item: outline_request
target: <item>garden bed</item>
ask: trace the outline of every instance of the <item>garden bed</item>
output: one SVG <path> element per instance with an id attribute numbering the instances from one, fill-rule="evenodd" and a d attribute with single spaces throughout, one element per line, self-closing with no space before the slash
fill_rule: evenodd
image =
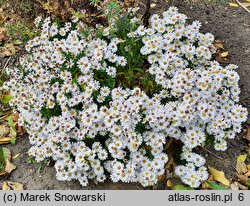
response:
<path id="1" fill-rule="evenodd" d="M 236 63 L 239 67 L 238 72 L 241 78 L 240 81 L 241 92 L 240 97 L 240 103 L 250 111 L 250 77 L 249 79 L 250 65 L 249 57 L 250 55 L 250 38 L 249 34 L 250 30 L 250 15 L 241 9 L 228 7 L 224 5 L 213 5 L 178 3 L 173 4 L 178 7 L 181 12 L 186 14 L 192 20 L 199 20 L 202 24 L 201 29 L 203 33 L 208 32 L 213 33 L 216 39 L 220 39 L 223 43 L 225 47 L 230 53 L 230 63 Z M 17 169 L 13 171 L 9 177 L 2 179 L 8 181 L 19 182 L 24 184 L 25 189 L 147 189 L 138 184 L 112 183 L 114 182 L 109 181 L 97 184 L 92 181 L 88 186 L 82 187 L 77 181 L 66 182 L 62 182 L 55 179 L 55 171 L 54 167 L 39 163 L 29 163 L 27 152 L 30 147 L 27 135 L 18 138 L 14 145 L 6 145 L 12 151 L 13 155 L 20 154 L 20 156 L 14 159 L 13 162 L 17 167 Z M 209 152 L 202 149 L 198 152 L 206 156 L 206 165 L 224 171 L 227 178 L 229 179 L 236 180 L 235 169 L 236 159 L 238 155 L 246 153 L 246 148 L 247 144 L 241 135 L 237 136 L 235 140 L 229 141 L 228 149 L 224 152 L 217 152 L 211 147 L 206 147 Z M 162 5 L 157 4 L 152 12 L 158 12 Z M 160 183 L 156 189 L 165 189 L 166 185 Z M 5 58 L 0 59 L 2 66 L 7 59 Z M 168 5 L 163 5 L 166 9 Z M 250 123 L 250 119 L 248 117 L 248 123 Z"/>

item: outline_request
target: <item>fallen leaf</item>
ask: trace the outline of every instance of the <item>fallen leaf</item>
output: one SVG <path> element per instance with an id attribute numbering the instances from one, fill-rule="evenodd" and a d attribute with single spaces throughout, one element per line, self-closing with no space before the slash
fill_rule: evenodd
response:
<path id="1" fill-rule="evenodd" d="M 20 155 L 20 153 L 19 153 L 15 155 L 11 158 L 14 159 L 15 159 L 19 157 Z"/>
<path id="2" fill-rule="evenodd" d="M 206 190 L 211 189 L 211 185 L 210 187 L 205 181 L 203 183 L 202 181 L 201 188 L 201 189 Z"/>
<path id="3" fill-rule="evenodd" d="M 10 188 L 7 183 L 8 182 L 3 182 L 2 185 L 2 190 L 10 190 Z"/>
<path id="4" fill-rule="evenodd" d="M 228 51 L 220 53 L 221 57 L 225 58 L 229 56 L 229 52 Z"/>
<path id="5" fill-rule="evenodd" d="M 6 44 L 5 46 L 0 48 L 0 57 L 2 58 L 7 56 L 11 56 L 15 55 L 15 54 L 20 48 L 18 46 L 14 46 L 16 45 L 9 43 L 11 44 Z"/>
<path id="6" fill-rule="evenodd" d="M 158 182 L 160 182 L 164 181 L 166 176 L 165 173 L 162 175 L 158 176 L 157 180 L 158 178 Z"/>
<path id="7" fill-rule="evenodd" d="M 241 4 L 245 7 L 249 7 L 250 6 L 250 2 L 244 2 Z"/>
<path id="8" fill-rule="evenodd" d="M 239 155 L 237 158 L 236 165 L 236 169 L 239 175 L 240 174 L 244 174 L 248 171 L 246 166 L 245 161 L 247 157 L 247 154 L 243 155 Z"/>
<path id="9" fill-rule="evenodd" d="M 19 113 L 17 112 L 15 113 L 10 116 L 13 121 L 13 122 L 17 122 L 19 117 Z"/>
<path id="10" fill-rule="evenodd" d="M 248 177 L 250 177 L 250 171 L 247 171 L 244 175 Z"/>
<path id="11" fill-rule="evenodd" d="M 0 144 L 6 144 L 10 143 L 11 139 L 10 137 L 3 137 L 5 138 L 0 138 Z"/>
<path id="12" fill-rule="evenodd" d="M 218 61 L 220 63 L 224 64 L 228 64 L 231 62 L 229 60 L 222 57 L 220 53 L 217 53 L 215 57 L 216 61 Z"/>
<path id="13" fill-rule="evenodd" d="M 172 187 L 172 183 L 171 180 L 167 180 L 166 185 L 168 187 Z"/>
<path id="14" fill-rule="evenodd" d="M 238 183 L 239 187 L 239 189 L 244 190 L 248 190 L 248 187 L 245 186 L 240 183 Z"/>
<path id="15" fill-rule="evenodd" d="M 174 186 L 173 186 L 172 190 L 195 190 L 193 188 L 184 186 L 182 185 L 176 185 Z"/>
<path id="16" fill-rule="evenodd" d="M 9 149 L 5 148 L 0 148 L 0 165 L 2 165 L 3 169 L 4 170 L 0 171 L 1 172 L 0 176 L 7 175 L 5 174 L 10 174 L 16 167 L 15 165 L 10 162 L 11 158 L 11 153 Z"/>
<path id="17" fill-rule="evenodd" d="M 230 189 L 233 190 L 239 190 L 239 183 L 235 181 L 236 182 L 231 183 L 230 185 Z"/>
<path id="18" fill-rule="evenodd" d="M 243 138 L 250 142 L 250 126 L 249 124 L 243 135 Z"/>
<path id="19" fill-rule="evenodd" d="M 230 183 L 230 181 L 226 178 L 224 173 L 223 171 L 219 171 L 215 169 L 212 167 L 208 167 L 209 169 L 210 174 L 212 175 L 214 180 L 219 182 L 223 184 L 224 184 L 224 185 L 229 187 Z"/>
<path id="20" fill-rule="evenodd" d="M 219 40 L 215 40 L 213 44 L 215 47 L 215 48 L 224 50 L 224 47 L 221 41 Z"/>
<path id="21" fill-rule="evenodd" d="M 22 184 L 15 182 L 5 181 L 7 182 L 4 181 L 2 185 L 2 190 L 23 190 L 23 184 Z"/>
<path id="22" fill-rule="evenodd" d="M 155 3 L 151 3 L 150 6 L 150 8 L 155 8 L 156 6 L 156 4 Z"/>
<path id="23" fill-rule="evenodd" d="M 0 44 L 3 40 L 4 41 L 7 30 L 6 28 L 2 27 L 0 27 Z M 1 15 L 0 17 L 1 18 Z M 1 22 L 1 19 L 0 20 Z"/>
<path id="24" fill-rule="evenodd" d="M 16 166 L 13 164 L 7 159 L 5 162 L 5 172 L 9 173 L 10 174 L 15 168 L 16 170 Z"/>
<path id="25" fill-rule="evenodd" d="M 9 132 L 9 127 L 5 126 L 7 125 L 2 124 L 1 126 L 0 124 L 0 140 L 1 142 L 1 138 L 2 138 L 8 135 L 10 131 Z"/>
<path id="26" fill-rule="evenodd" d="M 250 169 L 250 164 L 246 166 L 249 171 Z"/>
<path id="27" fill-rule="evenodd" d="M 2 15 L 0 15 L 0 23 L 1 25 L 4 21 L 4 17 L 3 19 Z M 3 11 L 1 10 L 0 10 L 1 13 Z"/>
<path id="28" fill-rule="evenodd" d="M 229 6 L 234 7 L 238 7 L 238 4 L 230 2 L 229 5 Z"/>
<path id="29" fill-rule="evenodd" d="M 217 190 L 226 190 L 228 189 L 224 186 L 223 186 L 211 181 L 205 181 L 212 189 Z"/>
<path id="30" fill-rule="evenodd" d="M 246 177 L 248 176 L 242 175 L 237 175 L 237 176 L 239 179 L 240 183 L 241 183 L 249 188 L 250 188 L 250 178 Z"/>
<path id="31" fill-rule="evenodd" d="M 212 44 L 209 48 L 213 55 L 214 54 L 217 52 L 217 48 L 213 45 Z"/>

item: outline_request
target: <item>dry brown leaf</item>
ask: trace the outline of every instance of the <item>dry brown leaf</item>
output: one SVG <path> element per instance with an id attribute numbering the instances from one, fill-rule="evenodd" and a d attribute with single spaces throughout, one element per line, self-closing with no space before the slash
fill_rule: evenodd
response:
<path id="1" fill-rule="evenodd" d="M 214 180 L 219 182 L 223 184 L 224 185 L 229 187 L 230 183 L 230 181 L 226 178 L 224 173 L 223 171 L 219 171 L 217 170 L 212 167 L 207 167 L 209 168 L 209 172 L 212 176 Z"/>
<path id="2" fill-rule="evenodd" d="M 2 58 L 7 56 L 11 56 L 15 55 L 15 54 L 20 48 L 20 47 L 13 45 L 15 44 L 9 43 L 11 44 L 6 44 L 4 47 L 0 48 L 0 57 L 2 57 Z"/>
<path id="3" fill-rule="evenodd" d="M 2 153 L 1 158 L 1 163 L 3 160 L 4 166 L 3 172 L 2 170 L 0 176 L 3 176 L 11 173 L 11 172 L 17 167 L 9 161 L 11 161 L 11 152 L 10 150 L 6 148 L 2 148 L 3 155 Z"/>
<path id="4" fill-rule="evenodd" d="M 229 60 L 222 57 L 220 53 L 217 53 L 215 57 L 216 61 L 218 61 L 220 63 L 224 64 L 228 64 L 231 62 Z"/>
<path id="5" fill-rule="evenodd" d="M 206 183 L 206 182 L 202 182 L 201 187 L 203 190 L 207 190 L 212 188 Z"/>
<path id="6" fill-rule="evenodd" d="M 250 170 L 250 164 L 248 164 L 247 167 L 248 170 Z"/>
<path id="7" fill-rule="evenodd" d="M 9 134 L 10 130 L 8 126 L 3 124 L 1 124 L 0 127 L 0 140 L 1 142 L 1 138 L 5 137 Z"/>
<path id="8" fill-rule="evenodd" d="M 228 51 L 220 53 L 221 57 L 225 58 L 229 56 L 229 52 Z"/>
<path id="9" fill-rule="evenodd" d="M 240 174 L 244 174 L 248 171 L 246 166 L 245 161 L 247 157 L 247 154 L 243 155 L 239 155 L 237 158 L 236 165 L 236 169 L 239 175 Z"/>
<path id="10" fill-rule="evenodd" d="M 213 44 L 215 47 L 215 48 L 219 49 L 224 50 L 224 47 L 221 41 L 219 40 L 215 40 Z"/>
<path id="11" fill-rule="evenodd" d="M 230 189 L 233 190 L 239 190 L 239 183 L 235 181 L 236 182 L 231 183 L 230 185 Z"/>
<path id="12" fill-rule="evenodd" d="M 2 190 L 23 190 L 23 184 L 17 183 L 18 182 L 13 182 L 5 181 L 7 182 L 4 181 L 2 185 Z"/>
<path id="13" fill-rule="evenodd" d="M 238 4 L 236 3 L 231 2 L 230 1 L 229 6 L 234 7 L 238 7 Z"/>
<path id="14" fill-rule="evenodd" d="M 173 185 L 171 181 L 172 180 L 167 180 L 166 185 L 167 187 L 171 188 Z"/>
<path id="15" fill-rule="evenodd" d="M 158 176 L 157 180 L 158 178 L 158 182 L 160 182 L 165 181 L 166 175 L 165 173 L 163 174 L 159 176 Z"/>
<path id="16" fill-rule="evenodd" d="M 212 44 L 209 48 L 213 55 L 214 54 L 217 52 L 217 48 L 213 45 Z"/>
<path id="17" fill-rule="evenodd" d="M 245 139 L 250 142 L 250 124 L 245 131 L 243 137 Z"/>
<path id="18" fill-rule="evenodd" d="M 0 23 L 1 25 L 4 21 L 4 19 L 2 15 L 0 15 Z M 0 9 L 0 12 L 2 12 L 2 9 Z"/>
<path id="19" fill-rule="evenodd" d="M 5 38 L 5 34 L 6 36 L 7 29 L 3 27 L 0 27 L 0 44 Z M 0 17 L 0 22 L 1 20 L 1 15 Z"/>
<path id="20" fill-rule="evenodd" d="M 248 177 L 250 177 L 250 171 L 247 171 L 244 175 Z"/>
<path id="21" fill-rule="evenodd" d="M 244 2 L 241 4 L 245 7 L 249 7 L 250 6 L 250 2 Z"/>
<path id="22" fill-rule="evenodd" d="M 42 5 L 43 9 L 47 11 L 47 13 L 51 13 L 56 11 L 57 9 L 58 11 L 58 6 L 60 5 L 54 4 L 55 5 L 50 4 L 50 1 L 49 1 L 45 3 L 42 3 Z"/>
<path id="23" fill-rule="evenodd" d="M 237 175 L 238 178 L 240 182 L 241 183 L 248 187 L 250 187 L 250 178 L 246 177 L 248 176 L 242 175 Z"/>
<path id="24" fill-rule="evenodd" d="M 20 153 L 19 153 L 15 155 L 11 158 L 14 159 L 15 159 L 19 157 L 20 155 Z"/>
<path id="25" fill-rule="evenodd" d="M 239 189 L 244 190 L 248 190 L 248 187 L 245 186 L 240 183 L 238 183 L 239 187 Z"/>
<path id="26" fill-rule="evenodd" d="M 2 185 L 2 190 L 10 190 L 10 188 L 7 183 L 8 182 L 3 182 Z"/>
<path id="27" fill-rule="evenodd" d="M 15 168 L 16 170 L 16 166 L 13 164 L 7 159 L 5 162 L 5 170 L 4 168 L 5 172 L 6 172 L 10 174 Z"/>
<path id="28" fill-rule="evenodd" d="M 0 146 L 2 144 L 6 144 L 10 143 L 11 139 L 10 137 L 3 137 L 5 138 L 0 138 Z"/>
<path id="29" fill-rule="evenodd" d="M 156 4 L 155 3 L 151 3 L 150 6 L 150 8 L 155 8 L 156 6 Z"/>

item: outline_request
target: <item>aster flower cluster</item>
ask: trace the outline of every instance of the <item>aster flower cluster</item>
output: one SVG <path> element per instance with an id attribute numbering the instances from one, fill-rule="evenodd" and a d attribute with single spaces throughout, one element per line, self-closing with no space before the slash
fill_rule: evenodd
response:
<path id="1" fill-rule="evenodd" d="M 161 16 L 156 14 L 150 17 L 150 28 L 142 27 L 134 14 L 137 10 L 132 8 L 129 12 L 129 33 L 118 34 L 119 28 L 115 20 L 107 27 L 102 29 L 101 36 L 94 33 L 84 36 L 81 31 L 82 23 L 76 21 L 67 23 L 63 26 L 58 26 L 48 18 L 43 21 L 39 18 L 35 22 L 40 31 L 40 35 L 28 42 L 26 48 L 29 53 L 20 60 L 20 67 L 10 70 L 11 80 L 5 84 L 5 88 L 9 89 L 13 98 L 10 102 L 20 114 L 19 123 L 27 128 L 32 146 L 29 152 L 38 162 L 50 157 L 55 161 L 56 177 L 60 180 L 68 180 L 77 179 L 83 185 L 87 185 L 89 179 L 95 179 L 100 182 L 104 181 L 108 172 L 112 181 L 139 182 L 144 186 L 154 185 L 164 172 L 164 165 L 169 161 L 163 146 L 169 138 L 175 138 L 183 143 L 181 158 L 185 163 L 176 167 L 176 174 L 180 176 L 183 182 L 193 187 L 198 187 L 201 181 L 206 180 L 208 176 L 204 158 L 193 151 L 195 147 L 204 145 L 206 139 L 213 137 L 215 149 L 223 151 L 227 148 L 227 139 L 231 139 L 241 131 L 241 123 L 247 119 L 247 110 L 238 104 L 240 90 L 238 85 L 239 77 L 235 70 L 238 66 L 230 65 L 223 67 L 217 62 L 211 60 L 212 54 L 210 50 L 214 39 L 212 34 L 203 34 L 199 32 L 200 24 L 197 20 L 190 25 L 185 25 L 186 15 L 178 13 L 176 7 L 171 7 Z M 142 70 L 151 75 L 153 83 L 158 87 L 150 94 L 135 84 L 133 88 L 124 86 L 118 74 L 126 71 L 133 66 L 133 52 L 134 47 L 139 48 L 137 55 L 145 66 Z"/>

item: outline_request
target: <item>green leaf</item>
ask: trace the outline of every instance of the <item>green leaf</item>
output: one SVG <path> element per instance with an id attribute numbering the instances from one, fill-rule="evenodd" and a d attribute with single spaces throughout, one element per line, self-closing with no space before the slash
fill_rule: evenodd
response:
<path id="1" fill-rule="evenodd" d="M 1 102 L 5 104 L 9 104 L 8 103 L 12 98 L 12 96 L 10 95 L 2 95 L 2 97 Z"/>
<path id="2" fill-rule="evenodd" d="M 11 137 L 10 142 L 11 144 L 15 144 L 16 140 L 17 133 L 14 122 L 13 121 L 11 117 L 8 118 L 8 123 L 10 127 L 14 132 L 13 131 L 13 136 Z"/>
<path id="3" fill-rule="evenodd" d="M 16 142 L 16 137 L 14 136 L 12 136 L 10 140 L 11 145 L 12 144 L 15 144 Z"/>
<path id="4" fill-rule="evenodd" d="M 1 171 L 3 170 L 5 166 L 5 162 L 9 159 L 10 159 L 11 155 L 11 153 L 9 149 L 1 147 L 0 150 L 0 171 Z"/>
<path id="5" fill-rule="evenodd" d="M 193 188 L 184 186 L 182 185 L 175 185 L 175 187 L 174 185 L 172 189 L 175 190 L 195 190 Z"/>
<path id="6" fill-rule="evenodd" d="M 0 120 L 4 119 L 10 115 L 8 114 L 1 116 L 3 113 L 1 113 L 0 116 Z"/>
<path id="7" fill-rule="evenodd" d="M 28 156 L 27 161 L 29 164 L 33 164 L 37 162 L 36 161 L 34 157 L 29 157 Z"/>
<path id="8" fill-rule="evenodd" d="M 212 189 L 217 190 L 228 190 L 228 188 L 224 186 L 222 186 L 214 182 L 209 181 L 205 181 L 207 185 L 208 184 Z"/>
<path id="9" fill-rule="evenodd" d="M 14 43 L 12 44 L 19 45 L 23 43 L 24 42 L 20 40 L 16 40 L 12 42 Z"/>
<path id="10" fill-rule="evenodd" d="M 14 123 L 11 117 L 8 118 L 8 123 L 11 128 L 16 132 L 15 124 Z"/>

